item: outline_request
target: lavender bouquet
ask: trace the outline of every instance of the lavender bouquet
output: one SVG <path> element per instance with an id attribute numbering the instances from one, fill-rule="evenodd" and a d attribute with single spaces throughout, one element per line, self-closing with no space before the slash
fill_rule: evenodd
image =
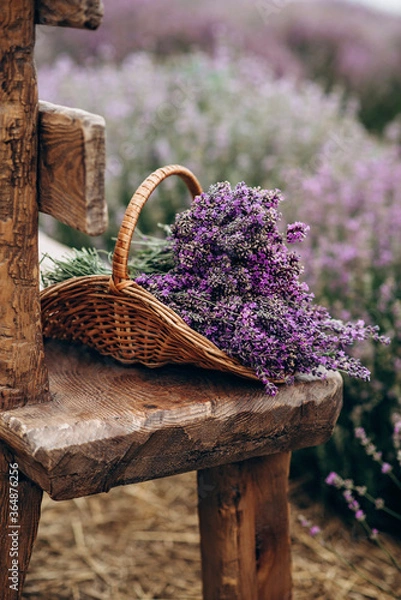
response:
<path id="1" fill-rule="evenodd" d="M 287 226 L 286 236 L 281 233 L 278 226 L 281 216 L 278 206 L 282 199 L 281 192 L 248 187 L 240 182 L 234 189 L 226 182 L 213 185 L 208 191 L 195 198 L 190 209 L 178 214 L 167 241 L 174 257 L 174 266 L 166 273 L 143 274 L 136 277 L 136 281 L 179 314 L 188 325 L 206 337 L 230 356 L 238 358 L 243 364 L 253 369 L 265 385 L 267 393 L 274 394 L 278 389 L 271 379 L 282 379 L 291 384 L 296 373 L 308 373 L 318 376 L 324 376 L 324 370 L 340 370 L 354 377 L 369 379 L 369 372 L 358 360 L 346 354 L 345 349 L 355 342 L 371 338 L 380 342 L 386 342 L 385 338 L 379 336 L 377 327 L 366 326 L 362 320 L 354 323 L 333 319 L 325 308 L 314 303 L 314 296 L 300 279 L 302 268 L 298 254 L 288 248 L 285 242 L 292 244 L 303 240 L 309 228 L 299 221 Z"/>
<path id="2" fill-rule="evenodd" d="M 377 327 L 367 325 L 361 320 L 354 323 L 333 319 L 325 308 L 314 303 L 314 297 L 305 283 L 299 279 L 302 272 L 299 255 L 286 246 L 304 240 L 309 228 L 304 223 L 296 222 L 287 226 L 286 235 L 279 231 L 281 215 L 277 208 L 283 197 L 279 190 L 270 191 L 240 183 L 233 188 L 226 182 L 213 184 L 208 191 L 195 198 L 190 209 L 178 214 L 167 238 L 157 253 L 151 269 L 134 276 L 135 281 L 176 312 L 190 327 L 206 337 L 227 354 L 254 370 L 269 395 L 274 395 L 278 388 L 272 380 L 283 380 L 290 385 L 298 372 L 324 377 L 325 370 L 340 370 L 354 377 L 368 380 L 370 373 L 359 360 L 348 355 L 344 350 L 355 342 L 371 338 L 376 341 L 386 343 L 386 339 L 379 335 Z M 157 268 L 158 259 L 164 266 L 164 271 Z M 71 276 L 71 269 L 64 269 Z"/>

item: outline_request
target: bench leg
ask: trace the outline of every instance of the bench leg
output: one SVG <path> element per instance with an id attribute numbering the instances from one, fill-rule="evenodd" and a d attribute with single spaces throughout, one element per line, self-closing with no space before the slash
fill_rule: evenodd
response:
<path id="1" fill-rule="evenodd" d="M 2 600 L 17 600 L 21 598 L 23 585 L 28 568 L 33 545 L 35 540 L 40 517 L 42 490 L 35 484 L 24 476 L 20 470 L 15 459 L 0 442 L 0 596 Z"/>
<path id="2" fill-rule="evenodd" d="M 201 543 L 203 590 L 204 600 L 291 600 L 292 593 L 289 523 L 288 483 L 290 452 L 255 458 L 240 462 L 198 471 L 199 516 Z"/>

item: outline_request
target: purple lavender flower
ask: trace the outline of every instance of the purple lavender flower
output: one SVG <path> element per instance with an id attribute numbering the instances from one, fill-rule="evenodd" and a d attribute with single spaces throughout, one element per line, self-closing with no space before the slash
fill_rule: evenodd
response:
<path id="1" fill-rule="evenodd" d="M 355 436 L 359 441 L 360 439 L 361 444 L 366 445 L 369 441 L 364 428 L 360 427 L 356 428 L 355 428 L 354 432 Z"/>
<path id="2" fill-rule="evenodd" d="M 342 486 L 342 479 L 337 473 L 333 472 L 331 472 L 326 478 L 325 480 L 326 484 L 331 486 L 340 487 Z"/>
<path id="3" fill-rule="evenodd" d="M 353 496 L 351 491 L 350 490 L 346 490 L 343 492 L 343 496 L 346 502 L 350 505 L 352 504 L 353 500 Z"/>
<path id="4" fill-rule="evenodd" d="M 348 508 L 354 512 L 357 513 L 360 509 L 360 505 L 355 499 L 351 498 L 351 500 L 348 505 Z"/>
<path id="5" fill-rule="evenodd" d="M 366 516 L 363 510 L 359 509 L 358 509 L 355 514 L 355 516 L 356 520 L 360 521 L 364 521 L 366 518 Z"/>
<path id="6" fill-rule="evenodd" d="M 291 244 L 302 241 L 306 237 L 307 233 L 310 229 L 310 227 L 301 222 L 296 222 L 287 226 L 287 242 Z"/>
<path id="7" fill-rule="evenodd" d="M 298 518 L 299 521 L 302 526 L 302 527 L 309 528 L 311 525 L 310 521 L 303 516 L 304 515 L 299 515 Z"/>
<path id="8" fill-rule="evenodd" d="M 302 526 L 303 527 L 309 530 L 309 534 L 311 537 L 315 537 L 319 534 L 321 533 L 321 529 L 318 525 L 313 525 L 310 520 L 309 520 L 302 515 L 299 515 L 298 518 L 299 521 Z"/>

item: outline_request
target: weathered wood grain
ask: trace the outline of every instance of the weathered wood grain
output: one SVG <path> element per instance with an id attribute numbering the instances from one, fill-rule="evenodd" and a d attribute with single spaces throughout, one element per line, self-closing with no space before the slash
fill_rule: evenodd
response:
<path id="1" fill-rule="evenodd" d="M 324 380 L 305 379 L 292 386 L 282 386 L 275 397 L 266 397 L 262 385 L 232 376 L 190 367 L 168 367 L 152 370 L 145 367 L 124 367 L 85 348 L 51 340 L 45 346 L 53 401 L 46 404 L 25 407 L 0 413 L 0 436 L 12 448 L 27 474 L 55 499 L 64 499 L 105 491 L 116 485 L 135 482 L 246 459 L 251 457 L 283 452 L 322 443 L 330 437 L 340 410 L 342 395 L 342 379 L 337 373 L 332 373 Z"/>
<path id="2" fill-rule="evenodd" d="M 101 0 L 36 0 L 35 21 L 38 24 L 56 26 L 60 26 L 76 28 L 97 29 L 101 22 L 103 15 L 103 5 Z"/>
<path id="3" fill-rule="evenodd" d="M 289 506 L 288 497 L 288 483 L 291 453 L 286 453 L 252 459 L 248 467 L 252 480 L 252 488 L 254 497 L 256 520 L 255 526 L 256 544 L 258 595 L 258 600 L 290 600 L 292 595 L 291 559 Z"/>
<path id="4" fill-rule="evenodd" d="M 40 318 L 38 252 L 37 236 L 38 222 L 36 188 L 37 138 L 36 132 L 37 112 L 37 98 L 36 75 L 33 58 L 34 30 L 34 0 L 14 0 L 1 3 L 0 18 L 0 189 L 0 409 L 48 399 Z"/>
<path id="5" fill-rule="evenodd" d="M 42 490 L 32 482 L 27 479 L 20 470 L 15 458 L 4 445 L 0 443 L 0 596 L 2 600 L 17 600 L 22 597 L 22 590 L 34 542 L 36 537 L 40 514 L 42 495 Z"/>
<path id="6" fill-rule="evenodd" d="M 290 600 L 292 592 L 288 492 L 288 481 L 290 453 L 283 453 L 249 459 L 244 461 L 198 471 L 199 519 L 200 526 L 203 586 L 203 596 L 209 600 Z"/>
<path id="7" fill-rule="evenodd" d="M 256 556 L 255 539 L 255 504 L 253 500 L 252 481 L 247 465 L 248 461 L 240 462 L 198 471 L 199 519 L 201 542 L 203 597 L 209 600 L 257 600 Z"/>
<path id="8" fill-rule="evenodd" d="M 78 109 L 73 109 L 41 101 L 39 105 L 39 170 L 38 174 L 39 210 L 52 216 L 65 224 L 91 235 L 100 235 L 107 228 L 107 209 L 104 188 L 105 158 L 105 123 L 103 117 Z"/>

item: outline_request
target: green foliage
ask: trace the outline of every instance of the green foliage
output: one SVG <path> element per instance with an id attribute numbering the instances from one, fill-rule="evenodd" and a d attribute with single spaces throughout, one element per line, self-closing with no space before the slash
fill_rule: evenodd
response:
<path id="1" fill-rule="evenodd" d="M 54 258 L 45 254 L 45 258 L 49 259 L 52 263 L 52 267 L 42 271 L 41 276 L 44 287 L 59 283 L 74 277 L 79 277 L 93 275 L 102 275 L 110 273 L 110 269 L 106 266 L 97 250 L 90 248 L 84 248 L 80 249 L 72 249 L 71 254 L 59 259 Z"/>

